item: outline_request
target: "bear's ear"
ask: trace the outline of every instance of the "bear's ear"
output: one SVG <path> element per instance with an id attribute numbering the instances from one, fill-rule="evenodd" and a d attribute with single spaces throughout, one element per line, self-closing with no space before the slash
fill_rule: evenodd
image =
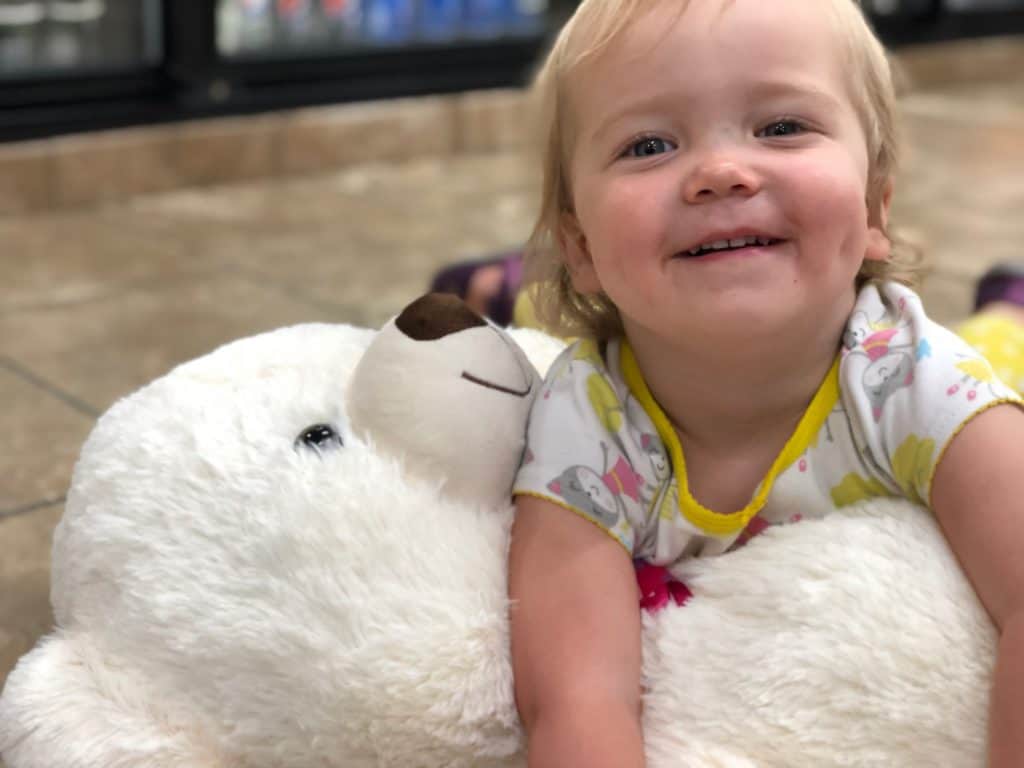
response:
<path id="1" fill-rule="evenodd" d="M 486 325 L 486 321 L 474 312 L 459 298 L 453 294 L 429 293 L 412 302 L 395 318 L 395 326 L 408 337 L 416 341 L 425 341 L 436 340 L 467 329 Z"/>
<path id="2" fill-rule="evenodd" d="M 372 445 L 375 452 L 401 461 L 403 472 L 440 487 L 446 496 L 479 505 L 507 505 L 512 481 L 524 449 L 526 420 L 532 400 L 540 382 L 538 374 L 514 340 L 504 330 L 482 319 L 453 296 L 430 294 L 416 300 L 380 330 L 355 367 L 346 394 L 346 414 L 353 435 Z"/>

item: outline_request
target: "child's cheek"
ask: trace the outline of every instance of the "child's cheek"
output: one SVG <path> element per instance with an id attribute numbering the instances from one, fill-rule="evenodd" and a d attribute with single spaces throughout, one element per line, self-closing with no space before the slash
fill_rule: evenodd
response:
<path id="1" fill-rule="evenodd" d="M 666 204 L 665 194 L 650 184 L 642 184 L 638 178 L 622 179 L 606 189 L 593 219 L 596 231 L 600 232 L 606 242 L 620 252 L 650 251 L 664 235 L 666 213 L 663 209 Z"/>
<path id="2" fill-rule="evenodd" d="M 857 228 L 867 224 L 866 182 L 851 164 L 841 161 L 831 164 L 815 164 L 804 169 L 802 173 L 796 175 L 794 182 L 795 187 L 792 202 L 803 225 L 844 228 L 850 226 Z"/>

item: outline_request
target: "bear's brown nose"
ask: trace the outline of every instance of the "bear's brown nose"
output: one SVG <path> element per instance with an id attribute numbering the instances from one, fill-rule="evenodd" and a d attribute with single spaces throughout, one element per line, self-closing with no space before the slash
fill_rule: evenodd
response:
<path id="1" fill-rule="evenodd" d="M 486 322 L 469 308 L 463 301 L 453 294 L 429 293 L 417 299 L 407 306 L 395 320 L 396 327 L 411 339 L 418 341 L 426 341 L 439 339 L 460 331 L 475 327 L 486 326 Z"/>

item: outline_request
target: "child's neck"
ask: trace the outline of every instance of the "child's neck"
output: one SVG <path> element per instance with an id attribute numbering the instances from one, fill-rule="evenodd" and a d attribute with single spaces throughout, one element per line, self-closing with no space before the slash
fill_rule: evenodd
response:
<path id="1" fill-rule="evenodd" d="M 839 347 L 839 332 L 821 334 L 816 338 L 773 339 L 770 345 L 753 340 L 729 347 L 672 343 L 644 334 L 630 334 L 626 331 L 638 363 L 652 394 L 676 428 L 686 447 L 697 448 L 707 454 L 731 455 L 755 444 L 777 451 L 782 448 L 816 393 L 833 363 Z"/>

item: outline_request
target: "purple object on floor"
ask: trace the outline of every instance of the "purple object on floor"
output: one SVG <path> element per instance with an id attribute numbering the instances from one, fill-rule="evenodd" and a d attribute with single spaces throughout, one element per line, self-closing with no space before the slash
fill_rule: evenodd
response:
<path id="1" fill-rule="evenodd" d="M 981 277 L 977 284 L 974 308 L 976 312 L 989 303 L 1000 301 L 1014 304 L 1024 307 L 1024 263 L 1020 264 L 1003 264 L 992 268 Z"/>
<path id="2" fill-rule="evenodd" d="M 488 302 L 487 315 L 492 321 L 501 326 L 506 326 L 511 322 L 516 297 L 521 286 L 523 270 L 523 254 L 517 251 L 490 258 L 457 263 L 438 272 L 431 282 L 430 292 L 451 293 L 465 299 L 471 277 L 481 268 L 500 264 L 503 271 L 502 283 L 498 293 Z"/>

